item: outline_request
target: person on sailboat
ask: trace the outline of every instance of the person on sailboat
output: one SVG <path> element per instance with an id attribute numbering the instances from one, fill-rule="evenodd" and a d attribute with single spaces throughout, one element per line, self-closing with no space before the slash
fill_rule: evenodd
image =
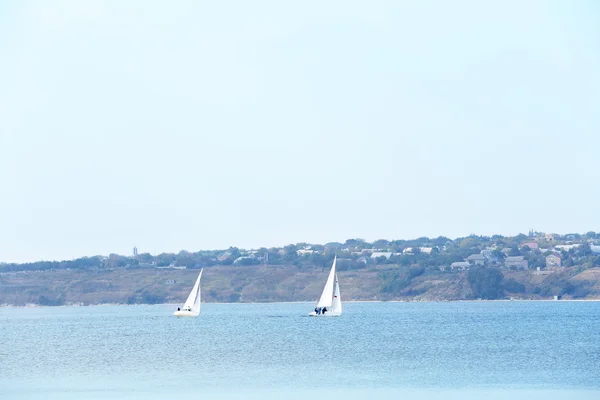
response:
<path id="1" fill-rule="evenodd" d="M 180 311 L 180 307 L 179 308 L 178 306 L 177 311 Z"/>
<path id="2" fill-rule="evenodd" d="M 322 312 L 323 315 L 327 312 L 327 308 L 325 307 L 323 307 Z"/>
<path id="3" fill-rule="evenodd" d="M 319 311 L 318 307 L 315 307 L 314 312 L 315 310 L 315 314 L 318 314 L 318 309 Z"/>

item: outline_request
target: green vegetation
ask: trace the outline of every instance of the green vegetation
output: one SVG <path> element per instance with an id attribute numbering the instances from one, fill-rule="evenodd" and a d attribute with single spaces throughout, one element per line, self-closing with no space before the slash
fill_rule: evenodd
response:
<path id="1" fill-rule="evenodd" d="M 506 280 L 502 283 L 502 286 L 506 292 L 521 294 L 522 293 L 526 293 L 526 288 L 524 284 L 515 280 L 515 279 L 511 278 Z"/>
<path id="2" fill-rule="evenodd" d="M 475 299 L 476 298 L 494 300 L 503 297 L 503 292 L 502 281 L 504 277 L 501 271 L 496 269 L 481 267 L 483 268 L 478 268 L 470 269 L 467 274 L 467 278 Z"/>
<path id="3" fill-rule="evenodd" d="M 318 296 L 334 256 L 338 257 L 338 270 L 344 299 L 357 300 L 391 300 L 398 299 L 437 300 L 527 298 L 534 299 L 561 296 L 565 298 L 600 298 L 600 234 L 589 232 L 585 234 L 551 235 L 531 232 L 511 237 L 473 235 L 453 240 L 442 236 L 435 238 L 422 237 L 412 240 L 377 240 L 371 243 L 361 239 L 348 239 L 343 243 L 333 242 L 322 245 L 304 243 L 292 244 L 279 248 L 263 248 L 248 250 L 232 247 L 222 250 L 184 251 L 154 255 L 143 253 L 133 257 L 114 254 L 63 261 L 24 263 L 0 263 L 0 304 L 24 304 L 57 305 L 75 303 L 145 303 L 180 302 L 187 295 L 199 268 L 206 268 L 204 298 L 208 301 L 231 302 L 266 301 L 312 301 Z M 563 266 L 547 268 L 546 256 L 556 254 Z M 454 262 L 463 263 L 455 268 Z"/>

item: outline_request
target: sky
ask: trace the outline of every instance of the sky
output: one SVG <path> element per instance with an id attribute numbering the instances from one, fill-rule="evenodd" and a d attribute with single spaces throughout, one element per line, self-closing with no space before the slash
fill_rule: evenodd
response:
<path id="1" fill-rule="evenodd" d="M 121 1 L 11 0 L 0 2 L 0 261 L 57 260 L 112 253 L 130 254 L 133 247 L 152 254 L 205 249 L 270 247 L 299 242 L 322 243 L 349 239 L 408 239 L 422 236 L 511 235 L 532 230 L 562 233 L 600 231 L 600 7 L 594 0 L 466 1 L 233 1 Z"/>

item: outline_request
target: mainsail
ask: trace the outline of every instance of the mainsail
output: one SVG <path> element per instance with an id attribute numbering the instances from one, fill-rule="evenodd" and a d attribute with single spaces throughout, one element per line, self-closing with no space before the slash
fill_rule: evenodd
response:
<path id="1" fill-rule="evenodd" d="M 184 305 L 184 310 L 190 310 L 197 313 L 200 309 L 200 282 L 203 270 L 203 268 L 199 274 L 197 279 Z"/>
<path id="2" fill-rule="evenodd" d="M 335 276 L 336 261 L 337 257 L 334 257 L 334 261 L 329 275 L 323 291 L 321 296 L 318 302 L 317 307 L 329 307 L 332 305 L 334 285 Z M 338 290 L 339 292 L 339 287 Z"/>

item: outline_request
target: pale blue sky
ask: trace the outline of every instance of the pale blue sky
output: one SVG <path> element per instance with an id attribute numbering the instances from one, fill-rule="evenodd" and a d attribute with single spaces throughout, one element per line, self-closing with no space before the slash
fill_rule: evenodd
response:
<path id="1" fill-rule="evenodd" d="M 453 237 L 471 234 L 514 234 L 532 229 L 551 232 L 600 231 L 600 7 L 596 1 L 232 1 L 3 1 L 0 7 L 0 261 L 60 259 L 114 252 L 129 254 L 133 246 L 151 252 L 282 245 L 302 241 L 315 242 L 342 241 L 350 237 L 394 239 L 444 235 Z"/>

